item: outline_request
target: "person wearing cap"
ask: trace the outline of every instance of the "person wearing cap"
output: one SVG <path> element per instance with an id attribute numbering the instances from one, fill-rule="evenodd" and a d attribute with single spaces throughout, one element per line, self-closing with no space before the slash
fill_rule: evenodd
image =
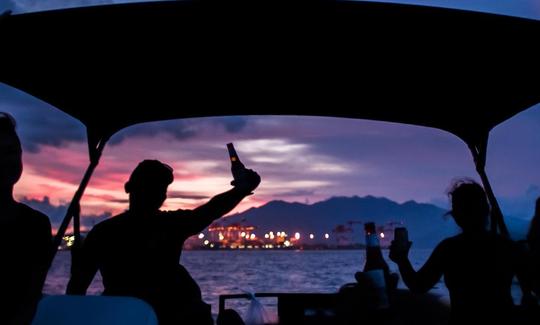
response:
<path id="1" fill-rule="evenodd" d="M 13 194 L 14 186 L 22 175 L 23 166 L 21 144 L 15 129 L 15 121 L 9 114 L 0 112 L 0 253 L 1 259 L 0 275 L 3 300 L 0 310 L 0 324 L 14 324 L 21 325 L 30 324 L 41 295 L 42 289 L 48 270 L 48 260 L 52 247 L 51 225 L 47 216 L 15 200 Z"/>
<path id="2" fill-rule="evenodd" d="M 199 233 L 214 221 L 229 212 L 260 184 L 260 176 L 251 169 L 243 169 L 241 177 L 234 180 L 234 187 L 230 190 L 215 196 L 207 203 L 192 210 L 160 211 L 160 209 L 167 196 L 167 188 L 173 181 L 173 169 L 157 160 L 144 160 L 135 168 L 125 186 L 125 190 L 129 195 L 129 209 L 123 213 L 96 225 L 88 234 L 81 248 L 81 261 L 73 269 L 67 290 L 68 294 L 84 295 L 97 271 L 101 272 L 104 288 L 103 295 L 120 296 L 131 296 L 145 300 L 154 308 L 160 324 L 213 324 L 210 306 L 203 302 L 200 288 L 185 268 L 179 263 L 184 241 L 188 238 Z"/>

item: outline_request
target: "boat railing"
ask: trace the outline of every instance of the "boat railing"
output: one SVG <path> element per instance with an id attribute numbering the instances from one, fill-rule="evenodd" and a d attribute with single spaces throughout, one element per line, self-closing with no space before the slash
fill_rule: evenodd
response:
<path id="1" fill-rule="evenodd" d="M 257 298 L 277 298 L 277 319 L 280 324 L 310 324 L 314 323 L 321 324 L 333 324 L 336 318 L 336 308 L 338 305 L 338 293 L 255 293 L 253 294 L 245 293 L 243 294 L 228 294 L 219 296 L 219 312 L 221 315 L 226 308 L 226 300 L 235 299 L 252 299 L 254 295 Z"/>

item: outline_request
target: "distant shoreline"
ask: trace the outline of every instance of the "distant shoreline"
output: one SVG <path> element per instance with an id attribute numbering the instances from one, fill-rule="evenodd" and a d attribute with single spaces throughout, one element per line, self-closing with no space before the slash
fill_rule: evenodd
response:
<path id="1" fill-rule="evenodd" d="M 184 248 L 184 251 L 296 251 L 300 250 L 313 251 L 327 251 L 331 250 L 336 251 L 365 250 L 365 245 L 352 245 L 350 246 L 339 247 L 337 246 L 320 247 L 310 246 L 301 246 L 279 247 L 269 248 L 253 247 L 249 248 L 245 247 L 241 248 L 219 247 L 210 248 L 206 247 Z M 387 250 L 389 247 L 381 247 L 382 250 Z"/>

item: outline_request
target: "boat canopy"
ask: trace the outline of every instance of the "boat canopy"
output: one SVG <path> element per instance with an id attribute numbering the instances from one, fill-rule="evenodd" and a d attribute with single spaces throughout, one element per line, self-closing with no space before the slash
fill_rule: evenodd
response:
<path id="1" fill-rule="evenodd" d="M 0 37 L 2 41 L 0 81 L 36 97 L 80 120 L 87 128 L 91 162 L 56 237 L 56 246 L 73 216 L 76 235 L 78 227 L 77 206 L 108 138 L 121 129 L 137 123 L 176 118 L 236 115 L 316 115 L 380 120 L 438 128 L 455 134 L 469 146 L 493 208 L 492 230 L 507 231 L 484 169 L 489 132 L 492 128 L 520 112 L 540 102 L 540 48 L 537 44 L 540 33 L 540 21 L 506 16 L 459 10 L 397 4 L 330 0 L 190 0 L 99 6 L 0 16 Z"/>
<path id="2" fill-rule="evenodd" d="M 141 122 L 178 118 L 233 115 L 314 115 L 371 119 L 419 125 L 443 129 L 474 145 L 481 143 L 493 127 L 519 112 L 540 102 L 540 49 L 536 45 L 540 31 L 540 21 L 461 10 L 372 2 L 312 0 L 279 0 L 243 1 L 201 0 L 126 4 L 78 8 L 5 16 L 0 23 L 2 67 L 0 81 L 32 95 L 75 117 L 87 126 L 92 142 L 109 137 L 122 128 Z"/>

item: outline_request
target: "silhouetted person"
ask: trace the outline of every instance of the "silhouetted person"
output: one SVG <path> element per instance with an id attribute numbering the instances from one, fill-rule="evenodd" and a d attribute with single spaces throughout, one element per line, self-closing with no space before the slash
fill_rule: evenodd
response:
<path id="1" fill-rule="evenodd" d="M 517 256 L 515 244 L 510 240 L 486 230 L 490 208 L 483 188 L 478 184 L 469 180 L 460 180 L 454 184 L 449 193 L 452 207 L 451 214 L 457 224 L 462 230 L 461 234 L 444 240 L 437 246 L 425 264 L 418 271 L 414 270 L 408 258 L 408 253 L 411 243 L 405 247 L 392 244 L 390 250 L 390 259 L 397 263 L 404 282 L 411 291 L 421 293 L 427 292 L 443 277 L 449 292 L 451 301 L 451 324 L 469 324 L 480 323 L 484 324 L 504 323 L 512 319 L 513 303 L 511 292 L 512 279 L 520 266 Z"/>
<path id="2" fill-rule="evenodd" d="M 13 195 L 14 186 L 22 174 L 22 150 L 20 141 L 15 130 L 15 122 L 10 115 L 0 112 L 0 256 L 1 260 L 0 273 L 0 287 L 2 298 L 0 306 L 0 324 L 11 324 L 22 325 L 31 323 L 38 302 L 41 297 L 42 289 L 48 269 L 48 258 L 52 246 L 51 227 L 48 217 L 21 203 L 15 201 Z"/>
<path id="3" fill-rule="evenodd" d="M 215 196 L 207 203 L 193 210 L 162 211 L 158 210 L 166 199 L 168 186 L 173 180 L 173 169 L 157 160 L 145 160 L 136 167 L 125 186 L 125 190 L 129 195 L 129 210 L 119 215 L 98 224 L 89 232 L 81 248 L 81 264 L 74 270 L 67 290 L 68 294 L 85 294 L 97 270 L 101 272 L 104 288 L 104 295 L 125 296 L 133 296 L 147 301 L 155 310 L 161 325 L 168 324 L 213 324 L 210 307 L 202 301 L 200 288 L 187 271 L 179 262 L 184 242 L 188 237 L 199 233 L 213 222 L 233 209 L 240 201 L 254 190 L 260 182 L 259 174 L 251 170 L 243 169 L 241 177 L 235 180 L 233 189 Z"/>
<path id="4" fill-rule="evenodd" d="M 529 273 L 531 277 L 532 290 L 533 290 L 537 297 L 540 297 L 540 196 L 536 201 L 535 212 L 533 217 L 531 221 L 530 228 L 527 236 L 527 240 L 530 252 L 530 266 Z"/>

